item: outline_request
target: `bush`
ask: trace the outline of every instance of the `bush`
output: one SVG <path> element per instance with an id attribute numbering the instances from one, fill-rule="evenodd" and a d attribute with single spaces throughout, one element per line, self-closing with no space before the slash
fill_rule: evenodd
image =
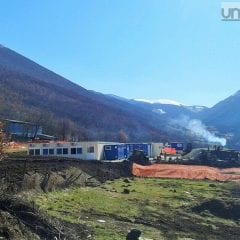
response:
<path id="1" fill-rule="evenodd" d="M 128 180 L 127 178 L 123 180 L 123 182 L 128 183 L 130 183 L 129 178 Z"/>
<path id="2" fill-rule="evenodd" d="M 124 194 L 129 194 L 130 192 L 130 190 L 126 188 L 124 188 L 123 191 Z"/>

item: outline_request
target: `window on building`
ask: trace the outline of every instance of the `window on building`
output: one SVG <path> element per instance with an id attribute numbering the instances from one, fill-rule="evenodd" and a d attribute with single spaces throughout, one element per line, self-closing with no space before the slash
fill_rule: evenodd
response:
<path id="1" fill-rule="evenodd" d="M 76 148 L 71 148 L 71 155 L 75 155 L 77 151 Z"/>
<path id="2" fill-rule="evenodd" d="M 57 148 L 57 155 L 62 155 L 63 151 L 63 149 L 61 148 Z"/>
<path id="3" fill-rule="evenodd" d="M 32 149 L 30 150 L 29 151 L 29 155 L 32 156 L 34 155 L 34 150 Z"/>
<path id="4" fill-rule="evenodd" d="M 38 156 L 40 155 L 40 149 L 35 149 L 35 155 Z"/>
<path id="5" fill-rule="evenodd" d="M 77 154 L 82 154 L 82 148 L 77 148 Z"/>
<path id="6" fill-rule="evenodd" d="M 68 148 L 63 148 L 63 155 L 67 155 L 68 153 Z"/>
<path id="7" fill-rule="evenodd" d="M 49 149 L 49 155 L 54 155 L 54 149 Z"/>
<path id="8" fill-rule="evenodd" d="M 48 149 L 43 149 L 43 155 L 48 155 L 49 151 L 48 153 Z"/>
<path id="9" fill-rule="evenodd" d="M 87 152 L 90 153 L 94 153 L 94 146 L 90 146 L 89 148 L 88 146 Z"/>
<path id="10" fill-rule="evenodd" d="M 105 149 L 106 150 L 108 151 L 111 150 L 111 146 L 106 146 Z"/>

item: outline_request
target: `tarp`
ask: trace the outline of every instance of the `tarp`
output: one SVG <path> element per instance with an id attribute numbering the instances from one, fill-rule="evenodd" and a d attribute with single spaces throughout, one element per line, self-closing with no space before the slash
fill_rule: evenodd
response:
<path id="1" fill-rule="evenodd" d="M 156 164 L 148 166 L 142 166 L 134 163 L 132 169 L 132 174 L 137 177 L 160 178 L 167 178 L 201 180 L 207 179 L 210 180 L 227 181 L 236 180 L 240 180 L 239 171 L 240 173 L 240 168 L 222 169 L 215 168 L 204 166 L 181 165 L 169 164 Z"/>
<path id="2" fill-rule="evenodd" d="M 176 149 L 167 147 L 166 147 L 163 149 L 163 153 L 166 153 L 168 155 L 176 155 Z"/>

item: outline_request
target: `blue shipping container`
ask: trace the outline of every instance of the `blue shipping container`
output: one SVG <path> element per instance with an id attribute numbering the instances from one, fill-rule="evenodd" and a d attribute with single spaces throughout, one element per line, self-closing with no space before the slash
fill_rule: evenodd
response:
<path id="1" fill-rule="evenodd" d="M 104 148 L 104 160 L 120 160 L 125 159 L 127 158 L 126 151 L 126 145 L 124 144 L 117 144 L 113 145 L 105 145 Z"/>
<path id="2" fill-rule="evenodd" d="M 183 151 L 184 147 L 184 144 L 182 143 L 174 142 L 176 143 L 171 143 L 171 148 L 177 149 L 175 150 L 177 151 Z"/>
<path id="3" fill-rule="evenodd" d="M 126 153 L 127 157 L 130 157 L 134 151 L 134 150 L 138 150 L 143 151 L 143 152 L 146 156 L 150 156 L 151 154 L 151 144 L 143 143 L 129 143 L 131 144 L 126 144 Z"/>

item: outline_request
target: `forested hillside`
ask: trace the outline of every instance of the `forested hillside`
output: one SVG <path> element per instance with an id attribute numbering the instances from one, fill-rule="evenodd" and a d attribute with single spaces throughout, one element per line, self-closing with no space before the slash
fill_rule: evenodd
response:
<path id="1" fill-rule="evenodd" d="M 20 55 L 6 48 L 0 48 L 0 87 L 1 91 L 0 100 L 0 114 L 1 118 L 7 118 L 31 121 L 36 122 L 43 125 L 46 133 L 55 135 L 60 138 L 72 137 L 77 139 L 86 140 L 106 140 L 117 141 L 122 138 L 134 141 L 151 141 L 168 140 L 176 137 L 174 133 L 170 134 L 166 134 L 167 130 L 164 126 L 164 121 L 159 115 L 144 108 L 134 106 L 127 102 L 87 90 L 77 85 L 42 67 Z"/>

